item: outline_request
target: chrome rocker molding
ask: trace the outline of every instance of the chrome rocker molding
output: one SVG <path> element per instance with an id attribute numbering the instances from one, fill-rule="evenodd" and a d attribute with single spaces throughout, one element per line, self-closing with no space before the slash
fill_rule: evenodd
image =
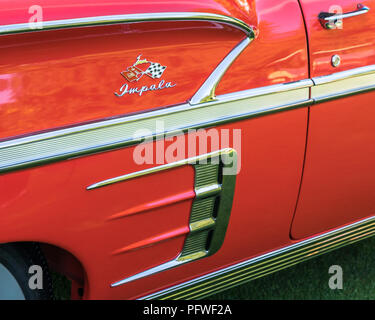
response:
<path id="1" fill-rule="evenodd" d="M 167 134 L 181 133 L 193 129 L 205 128 L 226 123 L 309 105 L 373 90 L 375 89 L 375 65 L 371 65 L 325 76 L 288 83 L 258 88 L 217 96 L 215 100 L 193 105 L 188 103 L 172 107 L 120 118 L 102 121 L 70 128 L 32 135 L 26 137 L 0 142 L 0 173 L 11 171 L 94 153 L 137 144 L 144 141 L 145 137 L 134 135 L 138 128 L 150 129 L 150 133 L 147 137 L 155 139 L 162 138 Z M 163 120 L 165 127 L 163 132 L 157 132 L 155 126 L 156 120 Z"/>
<path id="2" fill-rule="evenodd" d="M 5 25 L 0 25 L 0 35 L 29 32 L 39 32 L 47 30 L 81 27 L 105 25 L 114 24 L 158 21 L 209 21 L 229 24 L 241 29 L 249 36 L 253 33 L 252 29 L 244 22 L 238 19 L 228 16 L 218 14 L 197 12 L 161 12 L 159 13 L 127 14 L 121 15 L 98 16 L 48 21 L 43 21 L 41 29 L 31 28 L 31 23 L 25 23 Z"/>
<path id="3" fill-rule="evenodd" d="M 199 299 L 217 292 L 219 292 L 249 281 L 275 272 L 294 265 L 298 263 L 361 240 L 375 235 L 375 217 L 371 217 L 352 224 L 303 241 L 240 263 L 192 280 L 152 294 L 141 298 L 149 300 L 154 299 L 171 299 L 175 300 L 180 299 Z"/>

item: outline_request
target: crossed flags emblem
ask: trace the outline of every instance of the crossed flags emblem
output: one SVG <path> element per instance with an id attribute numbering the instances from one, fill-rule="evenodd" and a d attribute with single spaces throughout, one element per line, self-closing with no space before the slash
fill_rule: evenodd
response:
<path id="1" fill-rule="evenodd" d="M 153 79 L 158 79 L 162 76 L 164 72 L 167 67 L 160 64 L 159 63 L 151 62 L 146 59 L 141 60 L 141 55 L 137 57 L 137 60 L 132 66 L 128 67 L 126 71 L 121 72 L 122 75 L 130 82 L 132 82 L 139 81 L 142 77 L 145 74 Z"/>

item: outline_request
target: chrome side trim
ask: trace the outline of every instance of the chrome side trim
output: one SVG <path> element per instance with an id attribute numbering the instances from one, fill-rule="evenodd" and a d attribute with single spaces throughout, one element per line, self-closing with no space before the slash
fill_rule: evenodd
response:
<path id="1" fill-rule="evenodd" d="M 217 200 L 217 206 L 202 206 L 202 194 L 194 199 L 191 210 L 189 227 L 190 231 L 185 240 L 184 245 L 179 255 L 173 260 L 151 268 L 113 283 L 112 282 L 111 287 L 119 286 L 142 278 L 151 276 L 155 274 L 211 255 L 217 252 L 223 243 L 231 211 L 235 185 L 237 169 L 237 154 L 234 149 L 229 148 L 172 163 L 166 167 L 165 165 L 152 168 L 155 170 L 144 170 L 131 175 L 123 176 L 115 182 L 124 181 L 133 178 L 189 164 L 193 165 L 195 169 L 195 190 L 202 188 L 210 192 L 203 191 L 204 197 L 214 202 Z M 218 174 L 207 176 L 207 172 L 202 167 L 211 169 Z M 225 168 L 231 168 L 232 174 L 227 176 L 225 173 Z M 200 208 L 198 216 L 194 213 L 197 207 Z M 202 180 L 206 183 L 203 186 L 199 184 Z M 222 174 L 218 175 L 220 169 Z M 115 183 L 113 179 L 110 183 Z"/>
<path id="2" fill-rule="evenodd" d="M 375 65 L 372 65 L 339 72 L 330 75 L 312 78 L 314 85 L 311 90 L 312 99 L 316 102 L 322 102 L 368 91 L 375 89 Z"/>
<path id="3" fill-rule="evenodd" d="M 235 60 L 243 51 L 254 39 L 254 35 L 252 32 L 251 36 L 246 38 L 239 43 L 224 59 L 212 73 L 209 77 L 191 99 L 190 102 L 191 105 L 195 105 L 206 102 L 216 100 L 215 92 L 218 85 L 220 81 L 226 72 Z"/>
<path id="4" fill-rule="evenodd" d="M 0 173 L 16 170 L 84 155 L 136 144 L 141 142 L 146 138 L 135 134 L 139 127 L 151 130 L 150 138 L 156 139 L 162 137 L 167 133 L 179 133 L 194 129 L 204 128 L 275 112 L 326 101 L 369 91 L 375 90 L 375 65 L 371 65 L 325 76 L 288 83 L 247 90 L 218 96 L 215 101 L 210 101 L 196 105 L 186 104 L 140 114 L 63 129 L 0 142 Z M 163 120 L 165 124 L 165 130 L 161 132 L 156 132 L 155 125 L 156 120 Z"/>
<path id="5" fill-rule="evenodd" d="M 229 24 L 241 29 L 248 35 L 252 34 L 252 29 L 244 22 L 238 19 L 228 16 L 218 14 L 197 12 L 161 12 L 159 13 L 128 14 L 120 15 L 98 16 L 48 21 L 43 21 L 42 29 L 37 29 L 31 28 L 31 23 L 25 23 L 5 25 L 0 26 L 0 34 L 9 34 L 27 32 L 32 32 L 48 30 L 92 26 L 125 23 L 131 23 L 155 21 L 188 21 L 195 20 L 219 22 Z"/>
<path id="6" fill-rule="evenodd" d="M 196 105 L 185 104 L 131 116 L 108 120 L 45 133 L 37 134 L 21 138 L 0 142 L 0 173 L 58 161 L 74 157 L 103 151 L 136 144 L 144 141 L 145 137 L 136 133 L 139 128 L 147 129 L 151 132 L 146 138 L 161 138 L 168 134 L 187 132 L 190 129 L 204 128 L 244 119 L 265 114 L 311 104 L 309 97 L 309 88 L 314 84 L 310 79 L 295 82 L 254 89 L 218 96 L 217 100 Z M 158 120 L 164 123 L 164 132 L 157 131 L 156 124 Z"/>
<path id="7" fill-rule="evenodd" d="M 297 243 L 245 261 L 189 281 L 146 296 L 141 298 L 149 300 L 154 299 L 198 299 L 213 294 L 263 276 L 283 269 L 314 257 L 372 236 L 375 234 L 375 216 L 374 216 L 355 223 Z"/>
<path id="8" fill-rule="evenodd" d="M 219 156 L 222 153 L 227 151 L 227 148 L 222 151 L 216 151 L 206 154 L 185 159 L 179 161 L 173 162 L 143 170 L 120 176 L 105 180 L 91 185 L 86 188 L 87 190 L 91 190 L 99 188 L 121 182 L 132 179 L 141 177 L 147 175 L 175 168 L 186 165 L 193 164 L 198 164 L 199 162 L 203 162 L 210 158 Z M 215 186 L 210 186 L 210 190 L 212 188 L 216 189 L 221 188 L 217 185 L 213 185 Z"/>

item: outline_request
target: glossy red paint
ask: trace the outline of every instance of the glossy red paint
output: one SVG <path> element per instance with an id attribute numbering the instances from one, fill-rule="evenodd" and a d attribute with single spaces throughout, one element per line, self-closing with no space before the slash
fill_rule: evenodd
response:
<path id="1" fill-rule="evenodd" d="M 372 102 L 375 98 L 375 93 L 368 93 L 359 96 L 355 96 L 321 104 L 311 108 L 307 154 L 301 193 L 291 233 L 294 239 L 298 239 L 355 221 L 375 213 L 375 173 L 373 169 L 375 161 L 375 149 L 373 145 L 375 138 L 373 120 L 375 116 L 375 111 Z"/>
<path id="2" fill-rule="evenodd" d="M 189 100 L 216 66 L 245 35 L 242 31 L 222 24 L 202 22 L 158 22 L 81 28 L 53 31 L 45 31 L 7 36 L 0 36 L 2 40 L 0 47 L 7 51 L 0 65 L 0 118 L 0 138 L 6 139 L 18 135 L 138 112 L 183 103 Z M 105 4 L 105 10 L 100 12 L 103 2 L 93 2 L 88 11 L 68 2 L 63 5 L 49 1 L 39 4 L 43 7 L 45 20 L 103 15 L 136 13 L 138 9 L 147 12 L 193 11 L 219 13 L 240 18 L 262 32 L 233 65 L 220 83 L 216 94 L 221 94 L 274 84 L 305 79 L 307 72 L 307 52 L 304 27 L 299 5 L 296 0 L 284 1 L 281 5 L 277 0 L 273 3 L 260 1 L 249 1 L 245 6 L 238 1 L 209 1 L 198 5 L 196 1 L 170 6 L 170 0 L 143 4 L 126 1 L 126 7 L 121 5 L 125 1 L 117 1 L 111 5 Z M 129 83 L 119 74 L 133 64 L 140 53 L 143 58 L 168 66 L 161 80 L 177 85 L 175 87 L 139 95 L 135 94 L 118 97 L 114 95 L 126 83 L 131 87 L 149 86 L 161 82 L 144 76 L 139 82 Z M 2 24 L 28 21 L 23 14 L 29 2 L 17 1 L 0 10 L 7 17 Z"/>
<path id="3" fill-rule="evenodd" d="M 233 92 L 234 85 L 237 91 L 264 86 L 296 81 L 308 78 L 308 56 L 306 38 L 304 23 L 298 1 L 292 0 L 281 1 L 277 0 L 269 0 L 265 1 L 254 1 L 254 10 L 257 16 L 257 25 L 258 35 L 256 39 L 236 60 L 223 78 L 216 93 L 220 94 Z"/>
<path id="4" fill-rule="evenodd" d="M 374 93 L 367 93 L 347 98 L 339 99 L 311 107 L 306 160 L 300 196 L 295 216 L 291 230 L 291 236 L 296 239 L 301 239 L 326 230 L 346 224 L 367 216 L 373 215 L 375 211 L 374 182 L 373 166 L 375 159 L 373 144 L 375 137 L 372 121 L 375 114 L 373 109 Z M 371 9 L 375 7 L 375 1 L 360 1 L 364 5 L 370 7 L 370 12 L 366 14 L 349 18 L 343 20 L 343 29 L 327 30 L 322 27 L 317 17 L 320 12 L 329 10 L 341 6 L 343 13 L 357 10 L 356 3 L 347 0 L 333 1 L 318 1 L 300 0 L 306 21 L 310 47 L 311 75 L 316 76 L 328 75 L 332 73 L 373 64 L 375 63 L 375 54 L 374 50 L 375 42 L 373 35 L 375 31 L 375 14 Z M 335 69 L 331 64 L 331 56 L 338 53 L 342 59 L 341 65 Z"/>
<path id="5" fill-rule="evenodd" d="M 84 17 L 144 13 L 173 12 L 203 12 L 219 14 L 231 16 L 243 20 L 248 23 L 256 17 L 253 10 L 255 0 L 246 1 L 230 0 L 207 0 L 203 1 L 199 0 L 180 1 L 170 0 L 157 0 L 153 1 L 143 0 L 113 0 L 110 2 L 102 0 L 92 0 L 78 3 L 74 0 L 67 0 L 63 2 L 56 0 L 40 0 L 37 4 L 43 8 L 43 17 L 44 21 L 80 18 Z M 0 19 L 3 25 L 18 23 L 27 23 L 32 15 L 29 11 L 30 6 L 36 5 L 34 1 L 28 0 L 3 0 L 0 5 Z"/>
<path id="6" fill-rule="evenodd" d="M 189 219 L 195 171 L 189 166 L 162 172 L 98 189 L 87 191 L 86 187 L 96 182 L 120 175 L 141 170 L 152 165 L 136 165 L 133 160 L 133 147 L 70 160 L 0 176 L 2 189 L 0 193 L 1 212 L 0 223 L 2 227 L 0 242 L 21 241 L 37 241 L 56 245 L 72 253 L 82 264 L 87 275 L 84 299 L 116 299 L 133 298 L 206 273 L 290 243 L 289 230 L 298 193 L 303 161 L 308 109 L 304 108 L 269 116 L 257 118 L 223 126 L 218 129 L 242 129 L 243 148 L 241 152 L 241 170 L 237 178 L 235 197 L 229 226 L 223 247 L 213 256 L 115 288 L 110 288 L 111 283 L 174 258 L 181 250 Z M 175 199 L 175 203 L 150 209 L 149 204 L 175 195 L 186 195 Z M 135 207 L 143 204 L 136 214 L 126 215 L 113 220 L 113 216 Z"/>
<path id="7" fill-rule="evenodd" d="M 1 40 L 0 48 L 6 52 L 0 63 L 0 138 L 7 138 L 17 135 L 111 117 L 183 103 L 190 99 L 217 65 L 245 35 L 241 30 L 213 23 L 200 22 L 157 22 L 150 23 L 47 31 L 7 36 L 0 36 Z M 152 79 L 145 75 L 137 82 L 129 82 L 120 74 L 134 64 L 141 53 L 143 58 L 167 67 L 161 79 Z M 164 88 L 169 81 L 173 87 L 139 94 L 127 94 L 121 97 L 115 96 L 115 92 L 120 93 L 120 88 L 126 84 L 131 88 L 155 85 L 157 88 L 160 81 L 165 81 Z"/>
<path id="8" fill-rule="evenodd" d="M 53 267 L 73 280 L 73 298 L 79 298 L 75 290 L 85 282 L 84 299 L 128 299 L 137 298 L 297 242 L 301 239 L 322 233 L 374 214 L 375 208 L 375 157 L 373 121 L 375 114 L 373 106 L 374 92 L 358 95 L 301 108 L 221 125 L 217 129 L 241 130 L 241 149 L 231 142 L 230 147 L 237 148 L 241 169 L 237 177 L 233 207 L 224 243 L 218 252 L 209 257 L 113 288 L 112 283 L 172 260 L 180 253 L 189 230 L 189 220 L 194 197 L 194 169 L 188 165 L 140 177 L 93 190 L 87 190 L 88 186 L 103 180 L 153 167 L 160 163 L 138 165 L 133 158 L 136 145 L 0 175 L 0 243 L 27 241 L 40 242 Z M 0 140 L 47 130 L 162 108 L 186 102 L 198 89 L 211 72 L 245 35 L 242 31 L 226 24 L 198 21 L 182 21 L 108 25 L 0 36 L 2 53 L 0 64 Z M 372 9 L 370 13 L 344 20 L 343 30 L 326 30 L 321 25 L 317 15 L 333 6 L 341 6 L 343 12 L 355 11 L 357 3 L 350 0 L 230 0 L 150 1 L 114 0 L 110 3 L 100 0 L 78 3 L 74 1 L 41 0 L 38 4 L 43 8 L 44 21 L 108 15 L 165 12 L 202 12 L 222 14 L 240 19 L 253 26 L 257 37 L 232 65 L 221 81 L 216 93 L 222 94 L 325 75 L 353 68 L 374 64 L 375 0 L 360 1 Z M 168 66 L 162 79 L 176 86 L 162 90 L 118 97 L 114 95 L 126 81 L 120 73 L 133 64 L 140 53 L 143 58 Z M 29 7 L 36 3 L 24 0 L 5 0 L 0 3 L 0 24 L 27 23 L 30 17 Z M 149 86 L 159 82 L 145 77 L 129 86 Z M 331 64 L 331 58 L 335 53 L 341 55 L 342 63 L 335 69 Z M 188 158 L 191 151 L 186 143 L 186 152 L 174 160 Z M 215 146 L 208 151 L 196 150 L 200 154 L 219 149 Z M 174 142 L 168 141 L 165 148 Z"/>
<path id="9" fill-rule="evenodd" d="M 127 24 L 54 31 L 38 31 L 28 34 L 1 36 L 1 48 L 7 52 L 0 64 L 0 116 L 2 120 L 0 126 L 0 139 L 23 134 L 109 117 L 182 103 L 191 97 L 216 66 L 244 35 L 243 31 L 221 24 L 198 22 L 157 22 L 159 23 Z M 210 0 L 204 1 L 193 0 L 179 3 L 172 0 L 146 1 L 135 1 L 115 0 L 110 3 L 98 0 L 82 3 L 70 1 L 43 0 L 37 3 L 43 10 L 43 21 L 49 21 L 75 18 L 142 13 L 171 12 L 206 12 L 236 17 L 251 25 L 256 24 L 254 11 L 239 1 Z M 133 64 L 139 53 L 151 61 L 158 62 L 166 66 L 165 81 L 175 83 L 176 87 L 146 94 L 141 98 L 135 95 L 119 98 L 114 95 L 126 81 L 119 73 Z M 32 15 L 28 9 L 36 3 L 26 0 L 2 1 L 0 7 L 0 20 L 3 25 L 21 23 L 27 23 Z M 156 84 L 160 82 L 143 79 L 139 86 Z M 252 1 L 249 6 L 254 6 Z"/>
<path id="10" fill-rule="evenodd" d="M 174 194 L 185 194 L 190 191 L 190 196 L 194 196 L 193 188 L 194 172 L 191 167 L 180 168 L 132 180 L 109 187 L 87 192 L 86 187 L 94 182 L 128 172 L 134 172 L 146 167 L 134 164 L 132 149 L 123 150 L 64 162 L 54 165 L 17 172 L 1 176 L 1 190 L 3 194 L 1 198 L 3 227 L 13 229 L 8 235 L 10 241 L 19 241 L 34 238 L 43 243 L 53 244 L 70 252 L 83 264 L 89 280 L 93 275 L 96 282 L 100 278 L 107 279 L 101 286 L 109 288 L 110 283 L 127 275 L 135 273 L 152 265 L 157 265 L 175 258 L 181 250 L 185 234 L 189 231 L 188 224 L 191 205 L 190 197 L 176 198 L 175 202 L 167 206 L 163 203 L 153 209 L 148 208 L 147 204 Z M 146 204 L 135 214 L 112 219 L 117 214 L 142 203 Z M 98 264 L 98 270 L 87 268 L 92 263 Z M 34 204 L 26 213 L 24 205 Z M 166 188 L 163 181 L 168 182 Z"/>
<path id="11" fill-rule="evenodd" d="M 114 288 L 109 284 L 175 258 L 180 252 L 189 227 L 189 217 L 194 194 L 194 170 L 189 165 L 89 191 L 85 187 L 99 181 L 148 168 L 155 165 L 137 165 L 133 160 L 134 147 L 129 147 L 6 174 L 0 176 L 0 226 L 0 242 L 36 241 L 60 247 L 74 255 L 85 269 L 85 299 L 115 299 L 136 298 L 292 243 L 289 233 L 299 189 L 304 157 L 308 115 L 307 107 L 223 125 L 217 129 L 241 129 L 242 148 L 239 155 L 241 170 L 238 175 L 231 218 L 223 246 L 216 254 L 201 260 Z M 242 31 L 218 24 L 198 22 L 178 22 L 172 24 L 160 23 L 82 28 L 71 30 L 46 31 L 2 37 L 2 49 L 7 50 L 6 61 L 0 65 L 2 97 L 0 133 L 3 138 L 51 128 L 184 102 L 191 96 L 217 64 L 244 36 Z M 44 7 L 46 20 L 100 15 L 171 11 L 193 11 L 219 13 L 237 17 L 256 27 L 259 36 L 233 65 L 218 89 L 219 94 L 308 78 L 307 53 L 303 22 L 297 1 L 243 1 L 193 1 L 177 3 L 173 1 L 112 1 L 110 5 L 102 1 L 92 1 L 90 5 L 78 5 L 71 1 L 66 2 L 46 0 L 38 3 Z M 166 75 L 182 86 L 152 97 L 143 96 L 141 105 L 137 96 L 123 102 L 112 94 L 124 83 L 120 73 L 140 54 L 168 66 Z M 5 1 L 0 4 L 0 16 L 3 24 L 20 23 L 29 20 L 25 10 L 30 3 L 26 1 Z M 190 63 L 185 65 L 187 55 Z"/>
<path id="12" fill-rule="evenodd" d="M 373 11 L 375 7 L 375 0 L 363 0 L 359 1 L 347 0 L 300 0 L 306 22 L 309 45 L 311 76 L 315 77 L 359 67 L 375 64 L 375 53 L 374 55 L 375 39 L 374 35 L 375 29 L 375 15 Z M 329 12 L 330 7 L 332 11 L 339 9 L 344 13 L 357 10 L 357 4 L 361 3 L 364 5 L 370 7 L 370 12 L 366 14 L 349 18 L 343 20 L 343 29 L 328 30 L 324 29 L 319 21 L 318 17 L 321 12 Z M 339 67 L 334 68 L 331 63 L 331 57 L 336 54 L 340 55 L 342 63 Z"/>

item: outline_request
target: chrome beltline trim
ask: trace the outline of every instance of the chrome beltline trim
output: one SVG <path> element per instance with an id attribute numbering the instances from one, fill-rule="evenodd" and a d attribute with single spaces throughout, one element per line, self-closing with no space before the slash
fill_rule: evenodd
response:
<path id="1" fill-rule="evenodd" d="M 375 218 L 374 216 L 352 224 L 297 243 L 242 262 L 209 274 L 140 298 L 148 300 L 155 299 L 198 299 L 224 290 L 280 270 L 325 253 L 372 236 L 375 234 Z"/>
<path id="2" fill-rule="evenodd" d="M 322 102 L 363 92 L 373 90 L 375 89 L 375 65 L 371 65 L 336 73 L 330 75 L 312 78 L 314 85 L 311 89 L 312 98 L 313 98 L 315 102 Z"/>
<path id="3" fill-rule="evenodd" d="M 147 22 L 154 21 L 209 21 L 229 24 L 241 29 L 249 36 L 252 32 L 251 27 L 241 20 L 228 16 L 218 14 L 197 12 L 160 12 L 158 13 L 128 14 L 120 15 L 99 16 L 68 19 L 48 21 L 43 21 L 42 25 L 42 29 L 35 29 L 30 27 L 31 23 L 24 23 L 5 25 L 0 26 L 0 35 L 27 32 L 32 32 L 57 29 L 92 26 L 125 23 Z"/>
<path id="4" fill-rule="evenodd" d="M 196 105 L 185 104 L 163 109 L 126 117 L 98 122 L 90 124 L 38 134 L 8 141 L 0 142 L 0 173 L 66 159 L 78 156 L 136 144 L 143 141 L 145 137 L 134 135 L 139 128 L 149 129 L 151 133 L 148 137 L 161 138 L 166 133 L 180 133 L 188 130 L 208 127 L 273 112 L 279 111 L 304 105 L 311 104 L 309 97 L 309 89 L 313 84 L 310 79 L 290 83 L 271 86 L 218 96 L 217 100 Z M 157 133 L 155 126 L 157 120 L 163 121 L 165 130 Z"/>

